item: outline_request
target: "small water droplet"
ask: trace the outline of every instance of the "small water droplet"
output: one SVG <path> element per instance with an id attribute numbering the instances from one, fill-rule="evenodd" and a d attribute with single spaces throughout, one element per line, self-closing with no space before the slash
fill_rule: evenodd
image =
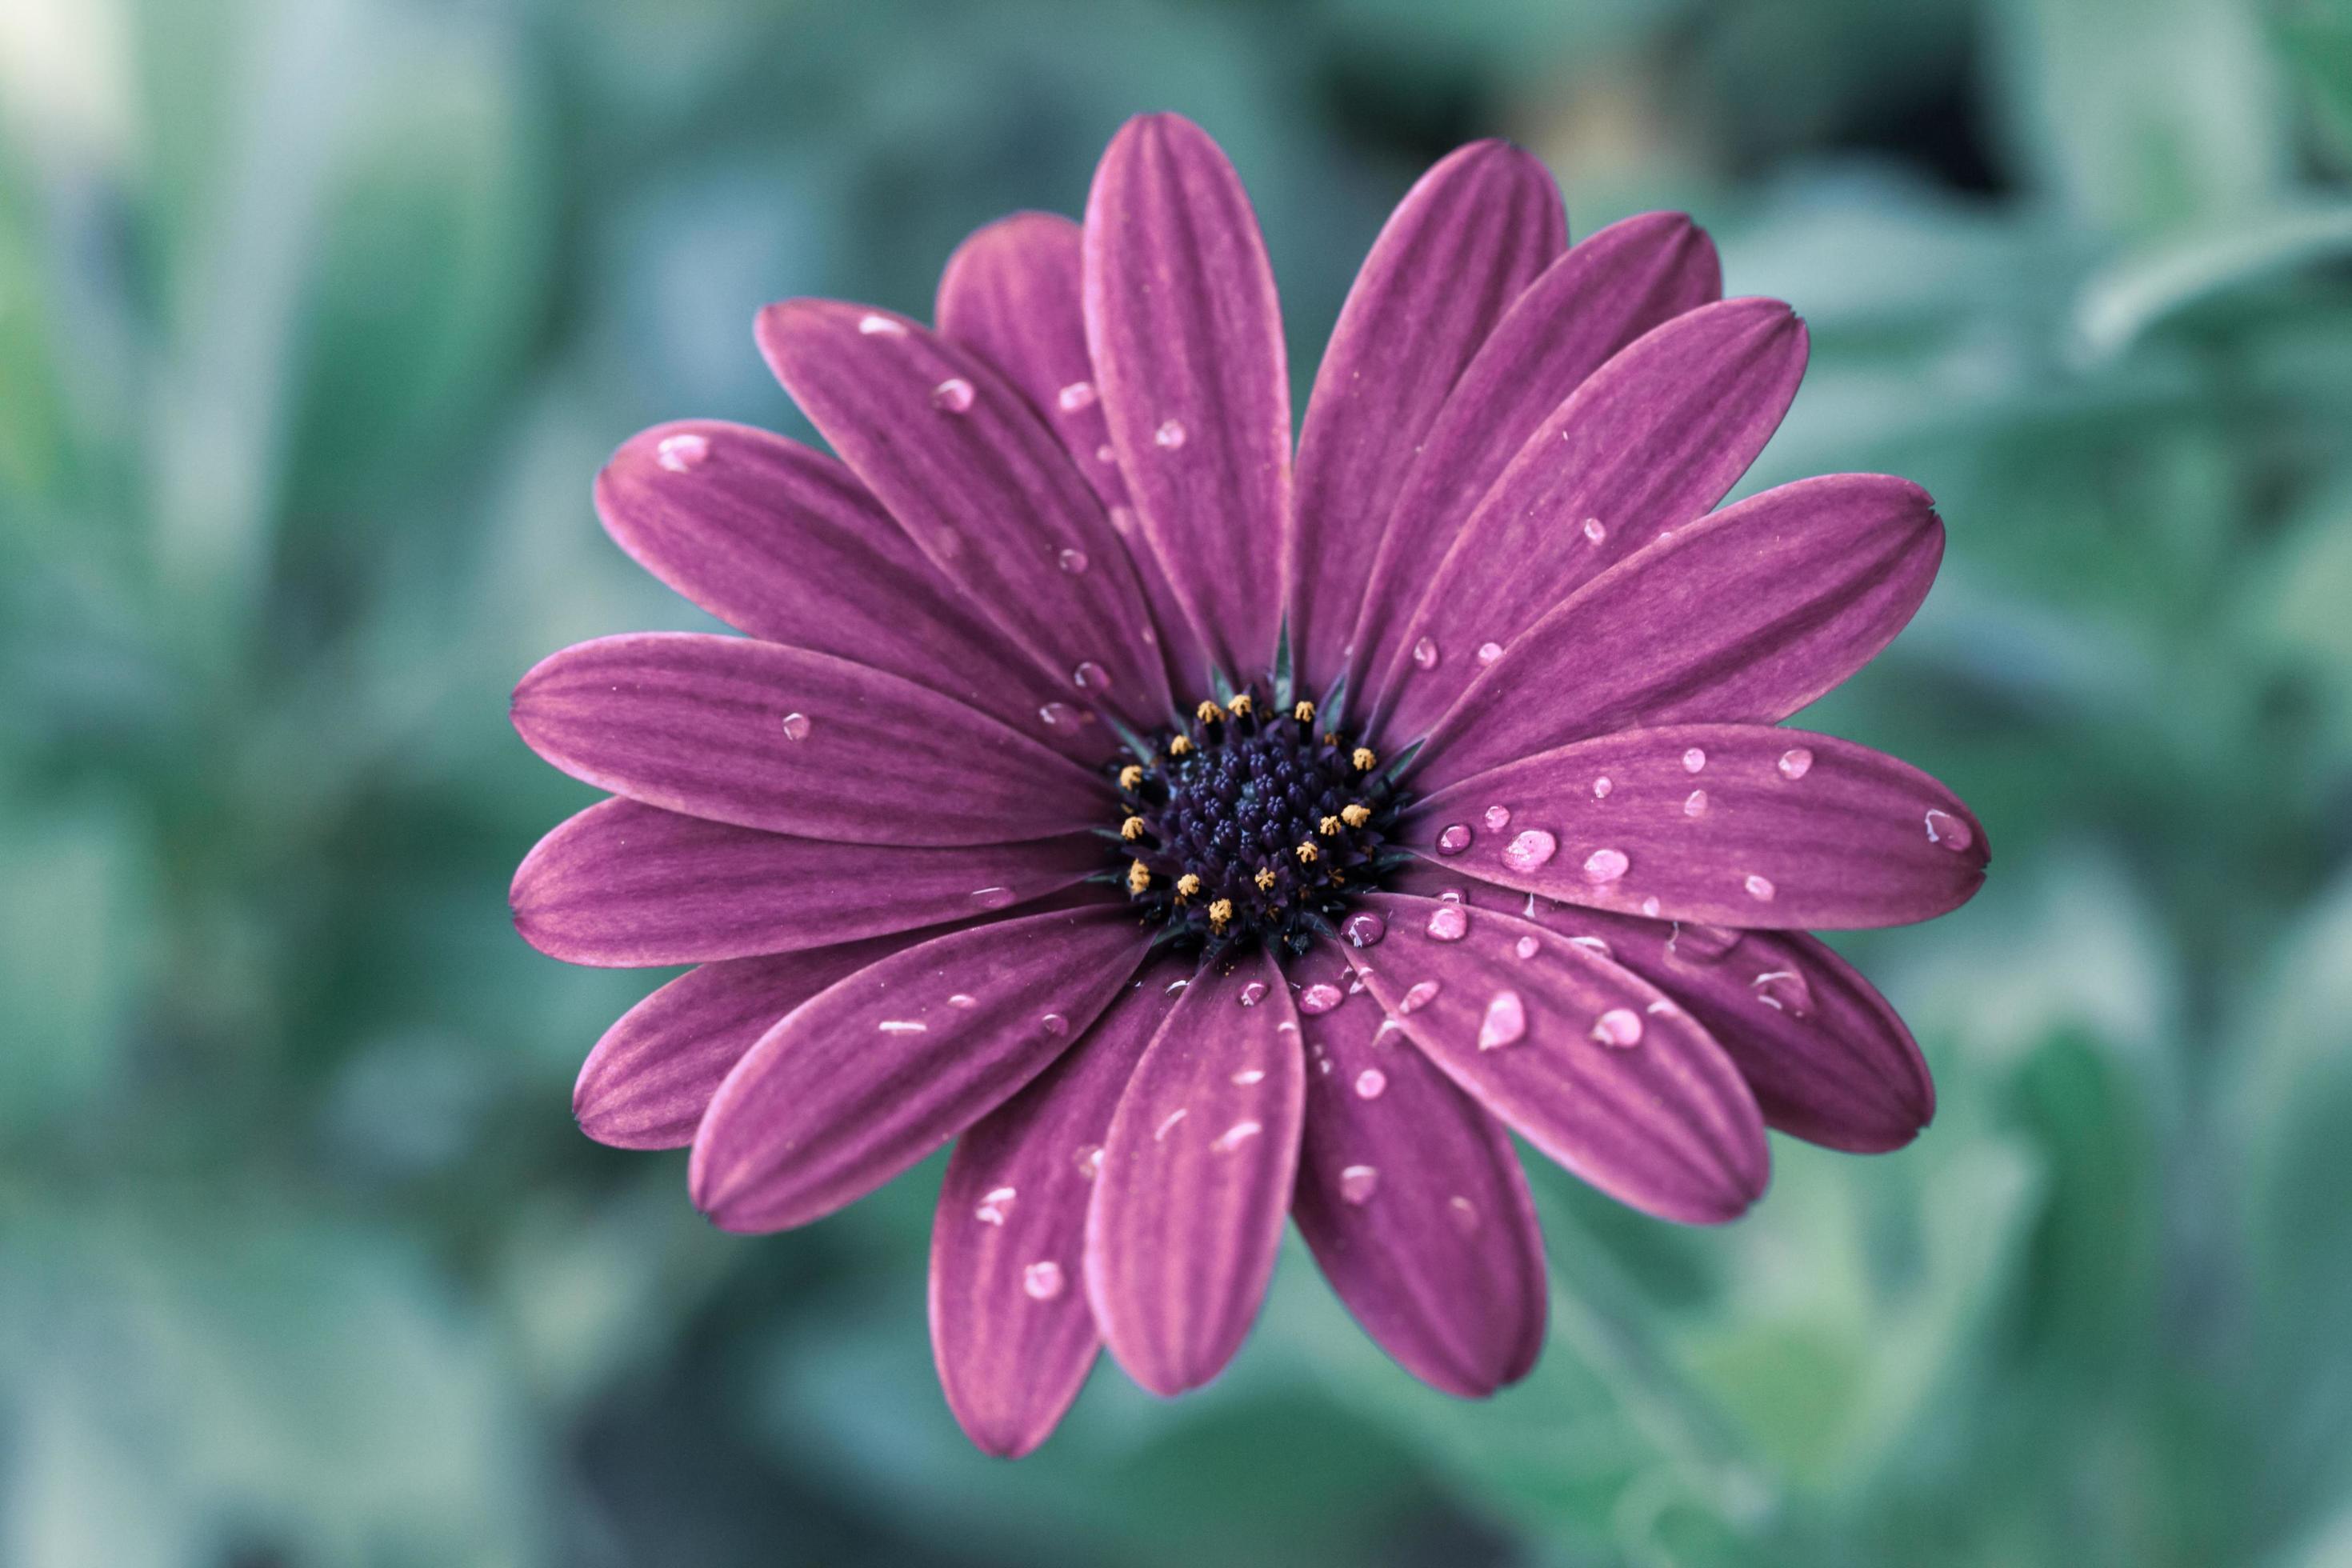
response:
<path id="1" fill-rule="evenodd" d="M 1439 896 L 1444 902 L 1459 903 L 1465 901 L 1464 889 L 1450 888 L 1442 891 Z"/>
<path id="2" fill-rule="evenodd" d="M 1253 981 L 1246 984 L 1238 994 L 1238 1004 L 1244 1007 L 1253 1007 L 1262 1001 L 1266 994 L 1267 988 L 1264 982 Z"/>
<path id="3" fill-rule="evenodd" d="M 1640 907 L 1642 914 L 1654 920 L 1660 916 L 1662 910 L 1661 902 L 1656 897 L 1651 896 L 1643 899 Z"/>
<path id="4" fill-rule="evenodd" d="M 1433 980 L 1424 980 L 1415 984 L 1405 992 L 1400 1001 L 1398 1011 L 1404 1014 L 1411 1014 L 1424 1006 L 1437 995 L 1440 988 L 1438 983 Z"/>
<path id="5" fill-rule="evenodd" d="M 1466 1236 L 1473 1233 L 1479 1227 L 1480 1216 L 1474 1204 L 1467 1197 L 1456 1194 L 1449 1198 L 1448 1206 L 1449 1215 L 1458 1230 Z"/>
<path id="6" fill-rule="evenodd" d="M 709 455 L 709 444 L 707 438 L 698 434 L 681 433 L 664 437 L 656 446 L 656 462 L 661 468 L 673 473 L 684 473 L 701 463 Z"/>
<path id="7" fill-rule="evenodd" d="M 1318 982 L 1308 985 L 1299 994 L 1298 1005 L 1299 1011 L 1310 1015 L 1318 1015 L 1329 1012 L 1342 1004 L 1346 997 L 1338 986 L 1326 983 Z"/>
<path id="8" fill-rule="evenodd" d="M 1154 443 L 1163 449 L 1171 451 L 1181 447 L 1187 439 L 1188 433 L 1184 425 L 1179 419 L 1170 418 L 1158 426 L 1153 435 Z"/>
<path id="9" fill-rule="evenodd" d="M 1693 791 L 1685 799 L 1683 809 L 1686 817 L 1695 819 L 1705 816 L 1708 810 L 1709 801 L 1707 794 L 1704 789 Z"/>
<path id="10" fill-rule="evenodd" d="M 1464 852 L 1473 842 L 1473 830 L 1465 824 L 1456 823 L 1446 826 L 1438 836 L 1435 847 L 1442 855 L 1455 856 Z"/>
<path id="11" fill-rule="evenodd" d="M 1548 863 L 1557 852 L 1558 841 L 1553 833 L 1541 829 L 1527 829 L 1517 835 L 1502 853 L 1501 858 L 1507 868 L 1522 873 L 1532 872 Z M 1587 874 L 1591 873 L 1591 861 L 1587 862 Z"/>
<path id="12" fill-rule="evenodd" d="M 1058 552 L 1056 559 L 1060 571 L 1072 575 L 1081 574 L 1087 571 L 1090 563 L 1088 556 L 1081 549 L 1065 547 Z"/>
<path id="13" fill-rule="evenodd" d="M 1613 960 L 1613 952 L 1605 940 L 1600 937 L 1587 934 L 1570 938 L 1570 943 L 1594 952 L 1602 958 Z"/>
<path id="14" fill-rule="evenodd" d="M 1591 786 L 1591 794 L 1596 800 L 1607 798 L 1612 791 L 1613 785 L 1609 776 L 1604 775 L 1596 777 Z"/>
<path id="15" fill-rule="evenodd" d="M 1586 538 L 1593 543 L 1598 544 L 1606 538 L 1606 527 L 1598 518 L 1589 517 L 1583 521 L 1581 531 Z"/>
<path id="16" fill-rule="evenodd" d="M 900 1020 L 884 1020 L 877 1024 L 878 1031 L 887 1035 L 902 1036 L 927 1033 L 928 1026 L 921 1021 Z"/>
<path id="17" fill-rule="evenodd" d="M 957 993 L 950 995 L 947 1000 L 950 1006 L 962 1010 L 969 1010 L 976 1007 L 978 1003 L 975 997 L 968 994 Z"/>
<path id="18" fill-rule="evenodd" d="M 1706 762 L 1706 754 L 1702 748 L 1693 747 L 1686 750 L 1683 755 L 1682 762 L 1685 771 L 1691 773 L 1697 773 L 1705 768 Z"/>
<path id="19" fill-rule="evenodd" d="M 1099 1174 L 1105 1153 L 1103 1146 L 1097 1144 L 1087 1144 L 1079 1147 L 1076 1152 L 1075 1161 L 1076 1168 L 1082 1179 L 1091 1182 Z"/>
<path id="20" fill-rule="evenodd" d="M 906 335 L 907 328 L 903 323 L 894 319 L 876 313 L 867 313 L 860 319 L 858 329 L 862 334 L 898 337 Z"/>
<path id="21" fill-rule="evenodd" d="M 1785 752 L 1777 761 L 1777 768 L 1781 776 L 1792 782 L 1803 777 L 1812 765 L 1814 755 L 1810 748 L 1797 747 Z"/>
<path id="22" fill-rule="evenodd" d="M 1925 815 L 1925 826 L 1929 841 L 1955 852 L 1964 852 L 1973 845 L 1973 832 L 1965 821 L 1938 809 L 1930 808 Z"/>
<path id="23" fill-rule="evenodd" d="M 1679 923 L 1668 938 L 1667 948 L 1673 956 L 1689 963 L 1706 964 L 1717 963 L 1743 940 L 1744 934 L 1739 929 L 1700 923 Z"/>
<path id="24" fill-rule="evenodd" d="M 1507 828 L 1512 815 L 1508 807 L 1501 805 L 1489 805 L 1484 815 L 1485 825 L 1491 831 L 1499 832 Z"/>
<path id="25" fill-rule="evenodd" d="M 1136 516 L 1132 508 L 1125 505 L 1114 505 L 1108 509 L 1108 518 L 1115 531 L 1122 536 L 1132 536 L 1136 527 Z"/>
<path id="26" fill-rule="evenodd" d="M 1417 667 L 1425 670 L 1434 668 L 1439 661 L 1440 654 L 1436 643 L 1429 637 L 1423 637 L 1415 642 L 1412 649 L 1412 658 Z"/>
<path id="27" fill-rule="evenodd" d="M 1813 1009 L 1813 999 L 1809 981 L 1799 972 L 1781 970 L 1758 973 L 1750 985 L 1758 1001 L 1799 1019 L 1810 1017 Z"/>
<path id="28" fill-rule="evenodd" d="M 1189 1115 L 1189 1108 L 1179 1108 L 1161 1121 L 1156 1129 L 1154 1134 L 1154 1142 L 1163 1142 L 1171 1131 Z"/>
<path id="29" fill-rule="evenodd" d="M 1097 399 L 1097 388 L 1089 382 L 1078 381 L 1064 386 L 1058 392 L 1056 401 L 1060 409 L 1066 413 L 1079 412 L 1094 405 Z"/>
<path id="30" fill-rule="evenodd" d="M 1382 917 L 1371 911 L 1360 911 L 1349 916 L 1341 926 L 1342 937 L 1353 947 L 1360 950 L 1375 946 L 1384 938 L 1386 927 Z"/>
<path id="31" fill-rule="evenodd" d="M 1482 667 L 1490 666 L 1502 657 L 1505 650 L 1499 642 L 1488 641 L 1481 644 L 1475 651 L 1476 661 Z"/>
<path id="32" fill-rule="evenodd" d="M 1582 873 L 1587 882 L 1596 886 L 1604 886 L 1620 880 L 1630 868 L 1630 861 L 1625 854 L 1614 848 L 1604 847 L 1593 851 L 1583 863 Z"/>
<path id="33" fill-rule="evenodd" d="M 1108 442 L 1097 446 L 1096 456 L 1098 461 L 1106 465 L 1114 464 L 1117 458 L 1116 449 Z"/>
<path id="34" fill-rule="evenodd" d="M 971 383 L 962 377 L 950 377 L 936 385 L 929 395 L 932 405 L 942 412 L 960 414 L 970 410 L 975 399 L 975 392 Z"/>
<path id="35" fill-rule="evenodd" d="M 1040 1022 L 1041 1027 L 1046 1035 L 1057 1037 L 1067 1035 L 1070 1026 L 1068 1019 L 1058 1012 L 1047 1012 L 1042 1016 Z"/>
<path id="36" fill-rule="evenodd" d="M 1080 689 L 1097 691 L 1108 689 L 1112 682 L 1106 668 L 1097 661 L 1086 660 L 1076 666 L 1072 676 L 1073 683 Z"/>
<path id="37" fill-rule="evenodd" d="M 1245 1120 L 1235 1123 L 1213 1141 L 1212 1148 L 1220 1152 L 1231 1152 L 1249 1139 L 1258 1136 L 1263 1131 L 1261 1122 Z"/>
<path id="38" fill-rule="evenodd" d="M 1058 701 L 1050 701 L 1042 705 L 1038 710 L 1041 721 L 1050 729 L 1064 730 L 1076 728 L 1081 721 L 1081 710 L 1069 704 Z"/>
<path id="39" fill-rule="evenodd" d="M 970 896 L 971 901 L 983 910 L 999 910 L 1009 907 L 1017 901 L 1017 895 L 1010 888 L 998 886 L 976 889 Z"/>
<path id="40" fill-rule="evenodd" d="M 1593 1039 L 1609 1047 L 1618 1049 L 1631 1048 L 1641 1041 L 1644 1028 L 1642 1016 L 1630 1008 L 1619 1007 L 1605 1010 L 1596 1020 L 1591 1035 Z"/>
<path id="41" fill-rule="evenodd" d="M 1370 1201 L 1379 1187 L 1379 1173 L 1376 1167 L 1367 1164 L 1357 1164 L 1345 1167 L 1340 1174 L 1339 1190 L 1343 1201 L 1355 1205 L 1360 1205 Z"/>
<path id="42" fill-rule="evenodd" d="M 1246 1068 L 1236 1071 L 1231 1075 L 1230 1081 L 1237 1086 L 1246 1087 L 1263 1081 L 1266 1075 L 1264 1069 L 1256 1068 Z"/>
<path id="43" fill-rule="evenodd" d="M 1648 1015 L 1655 1016 L 1675 1016 L 1679 1010 L 1671 1000 L 1663 997 L 1646 1004 L 1644 1010 Z"/>
<path id="44" fill-rule="evenodd" d="M 1773 900 L 1777 890 L 1773 882 L 1761 875 L 1750 874 L 1744 880 L 1745 889 L 1751 898 L 1762 903 Z"/>
<path id="45" fill-rule="evenodd" d="M 975 1219 L 982 1223 L 1001 1226 L 1004 1224 L 1016 1198 L 1016 1189 L 1011 1186 L 1002 1186 L 986 1193 L 975 1211 Z"/>
<path id="46" fill-rule="evenodd" d="M 1355 1079 L 1354 1089 L 1359 1098 L 1367 1100 L 1376 1100 L 1383 1093 L 1387 1085 L 1387 1076 L 1378 1068 L 1369 1068 L 1362 1070 Z"/>
<path id="47" fill-rule="evenodd" d="M 1497 1049 L 1514 1044 L 1525 1037 L 1528 1026 L 1525 1005 L 1517 992 L 1506 989 L 1496 993 L 1489 1000 L 1483 1016 L 1476 1044 L 1481 1051 Z"/>
<path id="48" fill-rule="evenodd" d="M 797 742 L 805 740 L 812 731 L 813 722 L 806 714 L 795 711 L 785 715 L 781 721 L 782 731 L 789 741 Z"/>
<path id="49" fill-rule="evenodd" d="M 1457 903 L 1441 903 L 1430 915 L 1426 928 L 1427 936 L 1435 941 L 1449 942 L 1462 940 L 1467 931 L 1467 915 L 1464 906 Z"/>
<path id="50" fill-rule="evenodd" d="M 1522 935 L 1514 945 L 1514 952 L 1520 960 L 1533 959 L 1540 950 L 1540 944 L 1538 939 L 1531 935 Z"/>
<path id="51" fill-rule="evenodd" d="M 1164 989 L 1165 994 L 1177 994 L 1186 988 L 1191 982 L 1186 978 L 1179 978 L 1171 982 Z"/>
<path id="52" fill-rule="evenodd" d="M 1062 1268 L 1053 1260 L 1044 1260 L 1030 1264 L 1024 1268 L 1023 1282 L 1025 1294 L 1033 1300 L 1040 1301 L 1051 1300 L 1060 1296 L 1066 1289 L 1066 1279 Z"/>

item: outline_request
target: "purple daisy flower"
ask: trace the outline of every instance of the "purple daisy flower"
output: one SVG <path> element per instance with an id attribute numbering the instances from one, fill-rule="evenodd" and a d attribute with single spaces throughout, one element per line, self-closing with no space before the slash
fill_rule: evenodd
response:
<path id="1" fill-rule="evenodd" d="M 1160 115 L 1124 127 L 1100 163 L 1083 222 L 1023 214 L 980 230 L 948 264 L 933 328 L 859 305 L 794 300 L 761 314 L 759 345 L 838 458 L 753 429 L 700 421 L 658 426 L 625 444 L 598 482 L 599 512 L 624 550 L 745 636 L 618 636 L 564 649 L 522 679 L 513 721 L 549 763 L 615 795 L 559 826 L 524 861 L 511 892 L 518 929 L 554 957 L 600 965 L 699 964 L 622 1017 L 587 1059 L 574 1103 L 589 1135 L 625 1148 L 690 1144 L 693 1201 L 728 1230 L 782 1230 L 841 1208 L 954 1139 L 931 1245 L 930 1320 L 946 1397 L 977 1445 L 1013 1456 L 1045 1438 L 1104 1345 L 1142 1385 L 1170 1395 L 1212 1379 L 1245 1338 L 1292 1216 L 1334 1288 L 1375 1340 L 1412 1373 L 1455 1394 L 1483 1395 L 1529 1370 L 1546 1324 L 1541 1237 L 1507 1128 L 1601 1191 L 1667 1220 L 1728 1221 L 1767 1184 L 1766 1127 L 1846 1151 L 1900 1147 L 1932 1116 L 1931 1081 L 1905 1026 L 1865 981 L 1805 931 L 1925 920 L 1969 898 L 1989 858 L 1982 826 L 1933 778 L 1846 741 L 1776 727 L 1882 650 L 1920 604 L 1940 560 L 1942 525 L 1919 488 L 1882 475 L 1816 478 L 1714 510 L 1775 429 L 1801 378 L 1807 333 L 1783 303 L 1723 299 L 1712 245 L 1681 215 L 1633 217 L 1569 247 L 1555 182 L 1524 152 L 1488 142 L 1453 153 L 1409 193 L 1366 260 L 1319 370 L 1294 459 L 1283 334 L 1261 233 L 1234 171 L 1197 126 Z"/>

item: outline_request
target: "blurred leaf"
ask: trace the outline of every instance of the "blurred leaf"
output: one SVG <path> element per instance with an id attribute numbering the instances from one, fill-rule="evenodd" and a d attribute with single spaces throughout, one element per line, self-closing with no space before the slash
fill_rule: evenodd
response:
<path id="1" fill-rule="evenodd" d="M 2076 308 L 2074 326 L 2081 352 L 2093 360 L 2119 355 L 2154 327 L 2202 300 L 2264 277 L 2352 252 L 2352 207 L 2326 207 L 2234 221 L 2224 227 L 2167 241 L 2118 262 L 2088 281 Z"/>

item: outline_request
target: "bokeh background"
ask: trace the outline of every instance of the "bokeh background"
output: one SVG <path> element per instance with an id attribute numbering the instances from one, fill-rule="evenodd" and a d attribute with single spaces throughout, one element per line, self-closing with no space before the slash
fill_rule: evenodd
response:
<path id="1" fill-rule="evenodd" d="M 2336 1564 L 2352 1562 L 2352 45 L 2347 0 L 1333 0 L 961 4 L 931 0 L 0 0 L 0 1562 L 29 1568 L 836 1564 Z M 532 760 L 505 723 L 509 686 L 541 654 L 591 634 L 700 624 L 602 537 L 588 487 L 607 451 L 656 418 L 721 415 L 809 435 L 751 350 L 753 309 L 792 293 L 843 294 L 927 314 L 935 268 L 966 229 L 1016 205 L 1076 210 L 1097 151 L 1125 115 L 1166 106 L 1204 121 L 1251 183 L 1273 245 L 1301 389 L 1364 245 L 1418 170 L 1461 139 L 1508 133 L 1552 161 L 1580 234 L 1643 206 L 1687 206 L 1721 241 L 1731 290 L 1790 299 L 1813 327 L 1811 377 L 1749 486 L 1836 468 L 1898 470 L 1936 492 L 1951 531 L 1943 577 L 1913 629 L 1810 721 L 1928 766 L 1981 811 L 1999 857 L 1976 902 L 1937 925 L 1842 940 L 1914 1023 L 1940 1081 L 1941 1116 L 1910 1151 L 1864 1162 L 1777 1139 L 1774 1191 L 1745 1225 L 1695 1233 L 1630 1216 L 1536 1163 L 1555 1273 L 1551 1343 L 1531 1380 L 1485 1405 L 1416 1386 L 1353 1329 L 1296 1247 L 1244 1358 L 1207 1394 L 1163 1405 L 1103 1368 L 1055 1442 L 1017 1466 L 971 1452 L 934 1390 L 920 1285 L 936 1163 L 804 1233 L 751 1241 L 712 1232 L 686 1201 L 683 1158 L 604 1151 L 571 1125 L 570 1079 L 600 1029 L 660 977 L 568 970 L 524 948 L 503 906 L 519 856 L 590 794 Z"/>

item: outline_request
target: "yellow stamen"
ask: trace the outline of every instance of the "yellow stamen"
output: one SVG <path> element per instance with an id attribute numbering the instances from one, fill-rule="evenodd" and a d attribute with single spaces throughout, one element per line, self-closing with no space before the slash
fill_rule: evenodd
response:
<path id="1" fill-rule="evenodd" d="M 1271 868 L 1261 868 L 1254 876 L 1255 884 L 1262 890 L 1269 890 L 1276 881 L 1276 874 Z"/>
<path id="2" fill-rule="evenodd" d="M 1201 889 L 1201 879 L 1197 875 L 1188 872 L 1179 878 L 1176 884 L 1176 891 L 1180 900 L 1197 895 Z"/>
<path id="3" fill-rule="evenodd" d="M 1131 815 L 1125 818 L 1120 830 L 1122 838 L 1130 841 L 1139 838 L 1147 829 L 1143 817 Z"/>
<path id="4" fill-rule="evenodd" d="M 1304 723 L 1311 723 L 1315 716 L 1315 708 L 1313 702 L 1302 700 L 1296 703 L 1293 710 L 1293 716 L 1296 721 Z"/>
<path id="5" fill-rule="evenodd" d="M 1370 821 L 1371 814 L 1368 807 L 1360 803 L 1351 803 L 1342 807 L 1340 816 L 1349 826 L 1360 827 Z"/>
<path id="6" fill-rule="evenodd" d="M 1233 906 L 1230 900 L 1221 899 L 1212 903 L 1208 911 L 1213 931 L 1222 931 L 1233 917 Z"/>
<path id="7" fill-rule="evenodd" d="M 1199 721 L 1203 724 L 1213 723 L 1223 720 L 1225 716 L 1224 710 L 1213 700 L 1203 700 L 1196 708 L 1196 715 Z"/>
<path id="8" fill-rule="evenodd" d="M 1341 822 L 1339 816 L 1326 816 L 1318 821 L 1318 833 L 1327 837 L 1335 835 L 1340 830 Z"/>
<path id="9" fill-rule="evenodd" d="M 1236 717 L 1248 716 L 1254 710 L 1254 700 L 1248 693 L 1235 695 L 1231 703 L 1230 711 Z"/>
<path id="10" fill-rule="evenodd" d="M 1193 742 L 1187 737 L 1179 733 L 1171 740 L 1169 749 L 1171 755 L 1180 757 L 1189 754 L 1193 749 Z"/>
<path id="11" fill-rule="evenodd" d="M 1120 789 L 1131 792 L 1138 789 L 1144 776 L 1144 770 L 1140 765 L 1130 763 L 1121 769 L 1118 776 Z"/>
<path id="12" fill-rule="evenodd" d="M 1295 854 L 1300 862 L 1311 864 L 1319 858 L 1319 849 L 1311 840 L 1304 840 L 1296 847 Z"/>
<path id="13" fill-rule="evenodd" d="M 1128 885 L 1131 893 L 1139 894 L 1147 890 L 1150 884 L 1151 877 L 1150 871 L 1144 862 L 1139 859 L 1131 863 L 1127 879 Z"/>
<path id="14" fill-rule="evenodd" d="M 1377 758 L 1374 752 L 1368 747 L 1359 747 L 1354 750 L 1351 758 L 1352 765 L 1360 772 L 1369 772 L 1377 764 Z"/>

